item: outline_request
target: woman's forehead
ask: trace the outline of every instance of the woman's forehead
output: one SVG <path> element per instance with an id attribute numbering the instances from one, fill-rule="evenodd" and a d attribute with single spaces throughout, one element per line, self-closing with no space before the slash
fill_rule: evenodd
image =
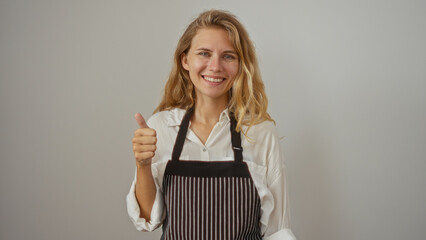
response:
<path id="1" fill-rule="evenodd" d="M 191 48 L 197 49 L 201 48 L 212 49 L 210 50 L 216 49 L 224 51 L 236 51 L 227 31 L 221 28 L 202 28 L 197 31 L 191 42 Z"/>

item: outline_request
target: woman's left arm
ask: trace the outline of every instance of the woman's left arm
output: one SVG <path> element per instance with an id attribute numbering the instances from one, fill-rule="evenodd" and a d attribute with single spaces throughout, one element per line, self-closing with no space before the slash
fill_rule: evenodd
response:
<path id="1" fill-rule="evenodd" d="M 290 228 L 290 218 L 289 205 L 287 184 L 286 169 L 285 165 L 282 164 L 280 172 L 276 177 L 274 181 L 269 185 L 269 189 L 271 192 L 274 199 L 274 208 L 270 216 L 267 231 L 265 235 L 267 240 L 294 240 L 296 239 Z"/>
<path id="2" fill-rule="evenodd" d="M 289 203 L 287 177 L 287 171 L 283 155 L 280 144 L 280 138 L 277 129 L 273 126 L 267 140 L 267 151 L 266 155 L 267 161 L 267 173 L 266 180 L 268 188 L 272 195 L 274 201 L 274 207 L 270 215 L 267 228 L 266 227 L 265 238 L 267 240 L 294 240 L 296 239 L 290 228 L 290 220 Z"/>

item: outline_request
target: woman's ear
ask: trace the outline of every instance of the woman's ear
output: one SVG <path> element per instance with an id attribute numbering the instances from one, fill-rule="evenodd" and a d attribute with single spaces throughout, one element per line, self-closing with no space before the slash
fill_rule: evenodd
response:
<path id="1" fill-rule="evenodd" d="M 181 58 L 182 67 L 186 70 L 189 71 L 189 66 L 187 61 L 187 57 L 185 53 L 182 53 Z"/>

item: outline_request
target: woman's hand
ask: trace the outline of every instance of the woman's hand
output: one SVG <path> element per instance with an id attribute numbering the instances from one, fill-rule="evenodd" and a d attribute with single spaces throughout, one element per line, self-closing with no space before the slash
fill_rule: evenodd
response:
<path id="1" fill-rule="evenodd" d="M 141 114 L 135 114 L 135 118 L 140 128 L 135 131 L 133 139 L 132 138 L 133 149 L 137 165 L 142 166 L 146 165 L 150 165 L 153 157 L 155 155 L 157 138 L 156 137 L 156 132 L 153 128 L 149 128 Z"/>

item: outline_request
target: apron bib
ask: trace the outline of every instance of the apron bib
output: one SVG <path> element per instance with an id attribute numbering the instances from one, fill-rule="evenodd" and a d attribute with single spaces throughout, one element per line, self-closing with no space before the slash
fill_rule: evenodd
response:
<path id="1" fill-rule="evenodd" d="M 262 239 L 260 228 L 261 202 L 248 168 L 247 164 L 242 161 L 241 135 L 235 131 L 236 121 L 231 113 L 231 138 L 235 161 L 183 161 L 179 160 L 185 140 L 193 108 L 190 108 L 186 113 L 181 123 L 172 154 L 172 158 L 167 164 L 163 179 L 163 193 L 166 212 L 166 216 L 163 226 L 163 233 L 161 239 L 209 239 L 214 240 L 219 239 L 240 240 L 253 239 Z"/>

